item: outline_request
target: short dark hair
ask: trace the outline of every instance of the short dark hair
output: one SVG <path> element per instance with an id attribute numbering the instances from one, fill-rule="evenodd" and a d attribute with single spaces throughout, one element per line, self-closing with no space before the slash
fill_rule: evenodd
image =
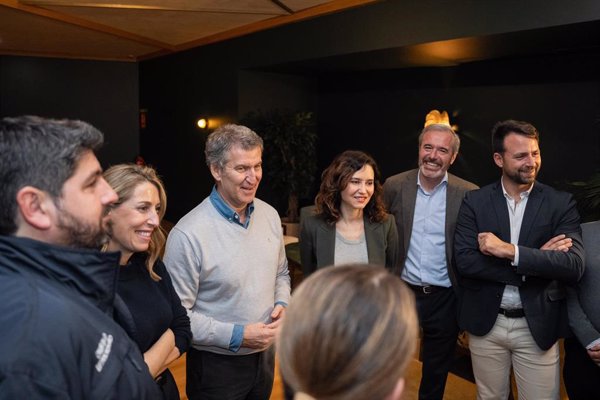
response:
<path id="1" fill-rule="evenodd" d="M 16 219 L 17 212 L 16 195 L 21 188 L 29 185 L 47 192 L 54 198 L 60 198 L 65 181 L 72 176 L 82 154 L 88 150 L 95 151 L 103 145 L 103 134 L 88 123 L 76 120 L 57 120 L 31 116 L 12 117 L 0 119 L 0 188 L 0 234 L 5 235 L 13 234 L 17 230 Z"/>
<path id="2" fill-rule="evenodd" d="M 496 122 L 492 130 L 492 147 L 493 153 L 502 153 L 505 151 L 504 144 L 504 139 L 508 134 L 513 133 L 525 136 L 534 139 L 539 143 L 539 134 L 536 128 L 531 124 L 525 121 L 509 120 Z"/>
<path id="3" fill-rule="evenodd" d="M 371 222 L 382 222 L 387 216 L 382 197 L 383 190 L 380 181 L 380 172 L 374 159 L 369 155 L 361 151 L 348 150 L 338 155 L 328 167 L 323 171 L 320 189 L 315 200 L 316 208 L 316 212 L 322 216 L 328 223 L 333 224 L 339 220 L 341 216 L 340 206 L 341 204 L 341 192 L 346 188 L 354 173 L 362 168 L 366 165 L 370 165 L 374 171 L 374 191 L 372 197 L 366 206 L 364 212 Z"/>

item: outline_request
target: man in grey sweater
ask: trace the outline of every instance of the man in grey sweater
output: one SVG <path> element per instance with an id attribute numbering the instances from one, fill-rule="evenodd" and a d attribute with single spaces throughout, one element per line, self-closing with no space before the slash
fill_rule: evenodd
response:
<path id="1" fill-rule="evenodd" d="M 277 332 L 290 296 L 290 283 L 280 219 L 274 208 L 254 197 L 262 176 L 262 139 L 250 129 L 236 125 L 224 125 L 208 136 L 205 150 L 206 160 L 216 184 L 210 195 L 178 222 L 169 235 L 164 259 L 176 290 L 190 318 L 193 336 L 192 347 L 187 354 L 187 382 L 186 391 L 189 399 L 232 399 L 265 400 L 269 398 L 273 381 L 273 363 L 265 350 L 271 345 Z"/>
<path id="2" fill-rule="evenodd" d="M 575 287 L 567 287 L 567 302 L 569 323 L 576 337 L 565 339 L 565 362 L 563 371 L 565 387 L 571 400 L 590 399 L 598 398 L 599 393 L 598 384 L 600 380 L 600 306 L 600 245 L 600 221 L 581 224 L 585 253 L 586 268 L 583 276 Z"/>

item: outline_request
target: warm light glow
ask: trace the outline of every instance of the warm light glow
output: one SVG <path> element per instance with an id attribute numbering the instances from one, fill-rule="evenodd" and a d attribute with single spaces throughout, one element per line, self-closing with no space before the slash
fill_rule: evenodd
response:
<path id="1" fill-rule="evenodd" d="M 445 111 L 432 110 L 427 115 L 426 114 L 424 127 L 426 127 L 432 124 L 442 124 L 450 126 L 448 113 Z"/>
<path id="2" fill-rule="evenodd" d="M 424 128 L 432 124 L 441 124 L 449 126 L 456 132 L 458 131 L 458 124 L 450 124 L 448 112 L 446 111 L 431 110 L 426 116 L 425 119 Z M 456 111 L 452 116 L 456 117 Z"/>
<path id="3" fill-rule="evenodd" d="M 208 128 L 209 122 L 208 118 L 199 118 L 197 122 L 197 126 L 201 129 L 205 129 Z"/>

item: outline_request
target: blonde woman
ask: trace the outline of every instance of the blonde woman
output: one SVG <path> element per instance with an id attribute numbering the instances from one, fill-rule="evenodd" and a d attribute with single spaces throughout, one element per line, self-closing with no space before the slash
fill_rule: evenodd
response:
<path id="1" fill-rule="evenodd" d="M 103 221 L 110 239 L 105 247 L 105 251 L 121 251 L 116 319 L 138 345 L 150 372 L 163 392 L 165 400 L 179 399 L 179 394 L 173 378 L 166 366 L 187 350 L 191 341 L 190 322 L 185 309 L 182 305 L 163 263 L 159 258 L 159 254 L 165 242 L 165 236 L 160 227 L 160 223 L 165 213 L 166 205 L 166 194 L 162 183 L 153 168 L 132 164 L 124 164 L 111 167 L 104 173 L 104 177 L 118 195 L 118 201 L 111 206 Z M 118 307 L 120 299 L 125 303 L 125 307 Z"/>
<path id="2" fill-rule="evenodd" d="M 294 294 L 288 308 L 278 342 L 278 352 L 282 377 L 296 392 L 296 399 L 340 399 L 351 400 L 376 399 L 396 400 L 401 398 L 404 386 L 404 372 L 415 351 L 418 326 L 413 294 L 400 279 L 378 266 L 348 265 L 318 270 L 303 282 Z"/>

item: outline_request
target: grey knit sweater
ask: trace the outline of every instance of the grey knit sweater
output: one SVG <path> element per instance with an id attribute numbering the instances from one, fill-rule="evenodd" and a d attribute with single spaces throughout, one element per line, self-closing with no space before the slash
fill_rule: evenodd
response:
<path id="1" fill-rule="evenodd" d="M 176 290 L 189 316 L 193 335 L 192 346 L 197 349 L 223 354 L 238 355 L 249 354 L 258 350 L 241 347 L 237 353 L 228 350 L 234 326 L 260 322 L 270 322 L 270 315 L 276 302 L 288 303 L 290 295 L 290 281 L 285 253 L 280 219 L 275 209 L 259 199 L 254 199 L 254 209 L 247 229 L 222 217 L 208 197 L 181 219 L 172 230 L 168 238 L 164 260 Z"/>

